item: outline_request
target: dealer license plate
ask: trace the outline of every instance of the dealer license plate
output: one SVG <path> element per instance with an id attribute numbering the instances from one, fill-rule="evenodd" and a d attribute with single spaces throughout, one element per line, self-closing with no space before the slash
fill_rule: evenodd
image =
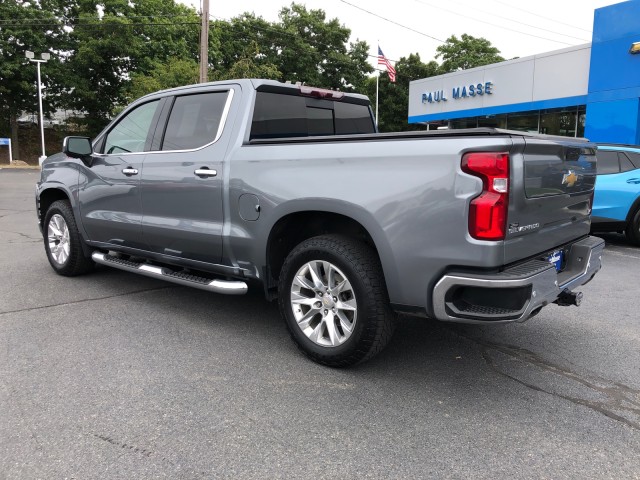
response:
<path id="1" fill-rule="evenodd" d="M 563 260 L 564 256 L 564 252 L 562 250 L 558 250 L 553 252 L 546 257 L 547 261 L 555 266 L 556 270 L 559 271 L 562 269 Z"/>

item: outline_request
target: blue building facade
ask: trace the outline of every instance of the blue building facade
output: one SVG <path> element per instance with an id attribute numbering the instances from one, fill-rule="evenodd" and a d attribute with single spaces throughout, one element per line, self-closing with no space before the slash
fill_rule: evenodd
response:
<path id="1" fill-rule="evenodd" d="M 640 0 L 633 0 L 595 10 L 587 103 L 585 136 L 593 141 L 630 144 L 640 144 L 640 50 L 636 53 L 630 53 L 631 46 L 640 40 Z"/>
<path id="2" fill-rule="evenodd" d="M 595 10 L 592 43 L 500 63 L 410 82 L 408 123 L 425 123 L 458 128 L 485 126 L 569 136 L 584 136 L 595 142 L 640 144 L 640 0 L 631 0 Z M 492 85 L 492 92 L 462 99 L 454 94 L 461 85 Z"/>

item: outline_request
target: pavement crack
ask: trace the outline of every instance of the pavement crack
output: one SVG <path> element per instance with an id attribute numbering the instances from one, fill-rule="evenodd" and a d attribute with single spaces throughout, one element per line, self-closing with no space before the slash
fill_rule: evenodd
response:
<path id="1" fill-rule="evenodd" d="M 174 285 L 168 285 L 166 286 L 132 291 L 100 297 L 95 297 L 93 298 L 55 304 L 51 304 L 35 307 L 5 311 L 0 312 L 1 315 L 41 310 L 54 307 L 73 305 L 114 298 L 137 294 L 142 293 L 167 289 L 174 288 Z"/>
<path id="2" fill-rule="evenodd" d="M 32 241 L 38 241 L 38 242 L 42 241 L 42 237 L 33 237 L 19 232 L 4 230 L 0 230 L 0 233 L 9 233 L 21 236 L 22 237 Z"/>
<path id="3" fill-rule="evenodd" d="M 487 365 L 496 373 L 535 391 L 547 394 L 588 408 L 607 417 L 640 431 L 640 390 L 604 378 L 594 374 L 585 375 L 577 373 L 567 368 L 549 361 L 531 351 L 521 347 L 488 342 L 463 335 L 459 335 L 481 346 L 481 356 Z M 566 393 L 561 390 L 569 387 L 571 382 L 578 387 L 579 395 Z M 553 384 L 553 380 L 560 378 L 564 382 L 558 386 Z M 500 362 L 498 358 L 501 354 L 510 362 Z M 521 365 L 530 368 L 518 370 Z M 546 375 L 535 377 L 538 372 Z M 535 367 L 533 372 L 530 367 Z"/>

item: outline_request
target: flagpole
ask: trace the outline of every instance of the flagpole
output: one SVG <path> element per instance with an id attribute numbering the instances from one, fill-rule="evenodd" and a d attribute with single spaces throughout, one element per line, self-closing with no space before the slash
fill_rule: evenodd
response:
<path id="1" fill-rule="evenodd" d="M 376 111 L 375 116 L 376 130 L 378 127 L 378 116 L 379 94 L 379 81 L 380 71 L 376 65 L 377 74 L 376 81 Z M 377 47 L 378 45 L 378 50 L 377 54 L 378 62 L 379 64 L 379 55 L 380 49 L 379 44 L 379 40 L 378 38 Z"/>
<path id="2" fill-rule="evenodd" d="M 379 80 L 380 72 L 377 68 L 376 85 L 376 112 L 375 117 L 376 123 L 376 127 L 378 127 L 378 115 L 379 95 Z"/>

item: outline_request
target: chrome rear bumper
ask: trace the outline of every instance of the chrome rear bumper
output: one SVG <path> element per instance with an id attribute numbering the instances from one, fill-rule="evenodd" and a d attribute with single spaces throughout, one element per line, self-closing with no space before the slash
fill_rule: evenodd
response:
<path id="1" fill-rule="evenodd" d="M 604 240 L 597 237 L 590 236 L 568 246 L 565 250 L 566 260 L 564 269 L 558 273 L 553 265 L 542 259 L 536 259 L 512 266 L 499 273 L 476 274 L 449 272 L 438 281 L 433 291 L 433 310 L 437 319 L 444 321 L 464 323 L 501 323 L 526 320 L 537 313 L 540 308 L 556 301 L 563 291 L 569 291 L 588 282 L 600 270 Z"/>

